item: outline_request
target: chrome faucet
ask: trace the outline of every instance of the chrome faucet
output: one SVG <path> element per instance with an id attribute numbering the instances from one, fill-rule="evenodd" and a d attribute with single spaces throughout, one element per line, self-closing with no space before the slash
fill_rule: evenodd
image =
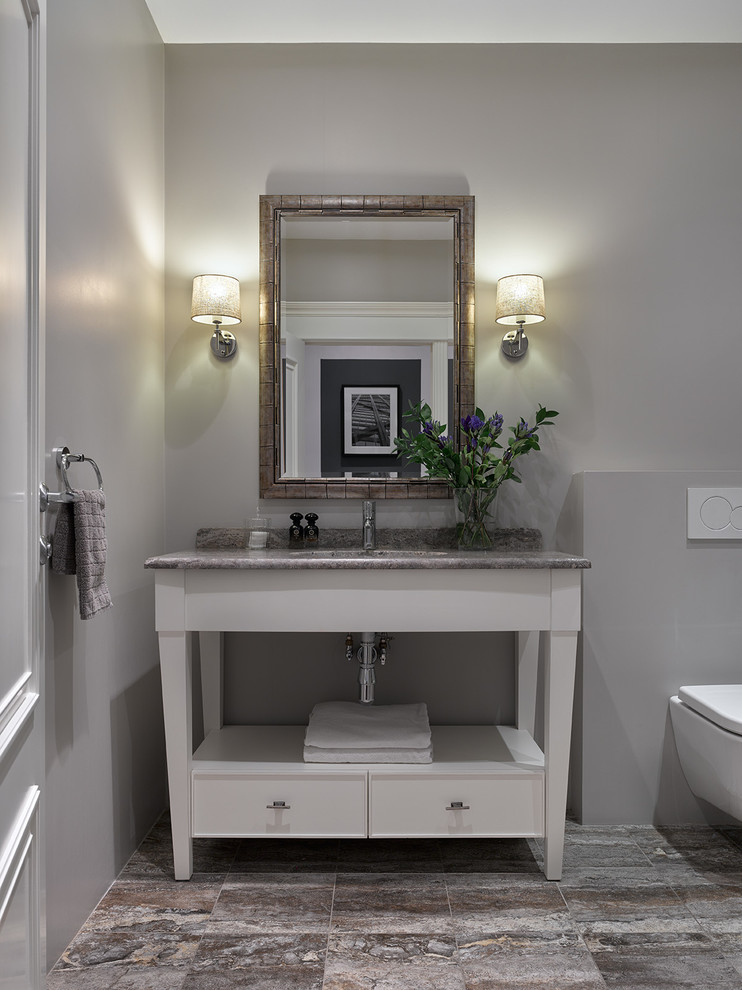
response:
<path id="1" fill-rule="evenodd" d="M 363 506 L 363 526 L 362 530 L 363 540 L 363 550 L 372 550 L 376 548 L 376 525 L 375 516 L 376 508 L 374 500 L 364 500 L 362 504 Z"/>

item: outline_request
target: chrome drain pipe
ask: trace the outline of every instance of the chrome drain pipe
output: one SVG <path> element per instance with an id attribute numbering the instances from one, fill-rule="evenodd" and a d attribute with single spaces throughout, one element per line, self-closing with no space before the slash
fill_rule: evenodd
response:
<path id="1" fill-rule="evenodd" d="M 372 704 L 374 700 L 374 690 L 376 677 L 375 672 L 375 663 L 378 656 L 375 644 L 375 632 L 361 632 L 361 643 L 357 654 L 360 666 L 358 679 L 360 690 L 359 700 L 361 704 Z"/>
<path id="2" fill-rule="evenodd" d="M 373 704 L 376 676 L 374 668 L 378 659 L 383 666 L 386 662 L 388 655 L 390 636 L 386 632 L 379 634 L 378 650 L 376 644 L 376 632 L 362 632 L 360 636 L 360 647 L 355 652 L 352 635 L 348 633 L 345 642 L 345 658 L 351 662 L 356 657 L 359 663 L 359 703 L 364 704 Z"/>

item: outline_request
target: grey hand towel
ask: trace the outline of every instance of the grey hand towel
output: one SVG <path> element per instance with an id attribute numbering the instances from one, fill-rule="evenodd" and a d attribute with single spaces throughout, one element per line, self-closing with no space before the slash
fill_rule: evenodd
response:
<path id="1" fill-rule="evenodd" d="M 53 572 L 65 575 L 74 575 L 76 571 L 75 548 L 75 533 L 72 503 L 60 503 L 57 508 L 57 514 L 52 546 L 51 568 Z"/>
<path id="2" fill-rule="evenodd" d="M 104 578 L 107 545 L 105 527 L 105 494 L 99 490 L 77 490 L 73 510 L 75 530 L 75 549 L 77 578 L 81 619 L 87 619 L 112 605 L 111 597 Z"/>
<path id="3" fill-rule="evenodd" d="M 110 593 L 105 581 L 104 572 L 107 546 L 105 528 L 105 495 L 101 490 L 74 490 L 76 500 L 72 503 L 60 503 L 53 541 L 52 569 L 59 574 L 76 574 L 81 618 L 88 619 L 112 605 Z"/>

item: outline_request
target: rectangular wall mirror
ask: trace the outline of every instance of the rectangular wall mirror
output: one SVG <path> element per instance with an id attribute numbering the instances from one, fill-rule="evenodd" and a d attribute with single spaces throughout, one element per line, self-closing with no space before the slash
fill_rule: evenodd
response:
<path id="1" fill-rule="evenodd" d="M 473 407 L 474 319 L 474 197 L 431 196 L 265 196 L 260 202 L 260 440 L 261 454 L 260 495 L 265 498 L 446 498 L 449 486 L 424 477 L 420 467 L 397 458 L 392 449 L 409 403 L 428 402 L 436 419 L 451 425 Z"/>

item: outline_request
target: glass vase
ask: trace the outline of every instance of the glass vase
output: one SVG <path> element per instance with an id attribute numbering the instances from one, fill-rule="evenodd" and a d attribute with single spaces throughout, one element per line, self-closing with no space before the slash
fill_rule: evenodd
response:
<path id="1" fill-rule="evenodd" d="M 497 487 L 471 488 L 453 489 L 454 498 L 457 542 L 460 550 L 484 550 L 491 549 L 493 545 L 493 532 L 495 528 L 495 515 Z"/>

